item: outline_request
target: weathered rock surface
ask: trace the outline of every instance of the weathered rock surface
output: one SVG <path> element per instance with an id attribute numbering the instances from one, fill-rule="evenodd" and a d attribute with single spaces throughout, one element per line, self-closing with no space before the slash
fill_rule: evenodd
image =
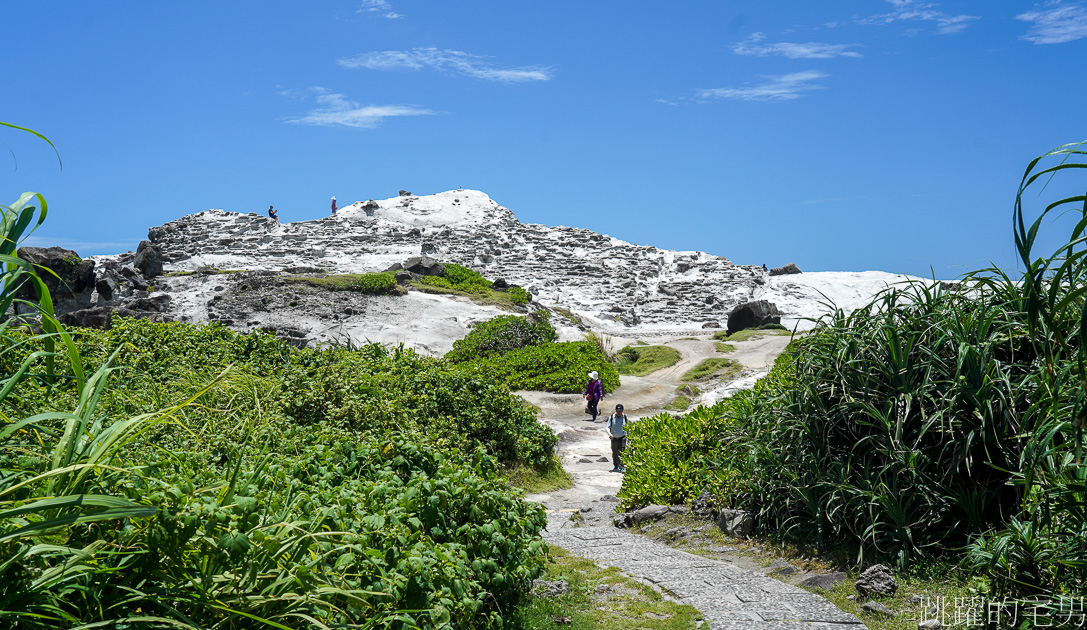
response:
<path id="1" fill-rule="evenodd" d="M 38 247 L 25 247 L 17 249 L 17 256 L 40 268 L 48 269 L 54 273 L 44 272 L 38 273 L 54 300 L 63 300 L 78 296 L 95 286 L 94 261 L 81 259 L 76 252 L 59 247 L 42 248 Z M 24 283 L 16 293 L 17 297 L 34 301 L 38 299 L 36 287 L 31 283 Z"/>
<path id="2" fill-rule="evenodd" d="M 861 607 L 862 611 L 870 614 L 889 618 L 897 615 L 892 609 L 879 602 L 871 601 L 869 602 L 865 602 Z"/>
<path id="3" fill-rule="evenodd" d="M 881 564 L 877 564 L 868 568 L 859 575 L 855 585 L 858 592 L 862 597 L 868 597 L 874 595 L 893 596 L 897 591 L 897 583 L 891 569 Z"/>
<path id="4" fill-rule="evenodd" d="M 798 586 L 809 588 L 815 588 L 825 590 L 829 590 L 847 579 L 847 574 L 843 572 L 833 572 L 831 573 L 813 575 L 797 583 Z"/>
<path id="5" fill-rule="evenodd" d="M 752 533 L 754 525 L 754 520 L 751 514 L 743 510 L 728 509 L 719 511 L 717 523 L 722 532 L 734 537 L 747 537 Z"/>
<path id="6" fill-rule="evenodd" d="M 789 263 L 782 267 L 771 269 L 769 273 L 772 276 L 788 275 L 793 274 L 798 274 L 803 273 L 795 263 Z"/>
<path id="7" fill-rule="evenodd" d="M 478 191 L 458 190 L 420 197 L 407 194 L 380 201 L 358 202 L 340 210 L 335 217 L 279 225 L 266 217 L 213 210 L 187 216 L 148 231 L 151 242 L 161 248 L 166 266 L 172 270 L 191 270 L 208 265 L 234 269 L 261 270 L 282 268 L 285 263 L 315 267 L 342 274 L 380 271 L 424 252 L 441 263 L 456 263 L 525 288 L 539 300 L 599 319 L 605 327 L 647 326 L 699 328 L 713 314 L 722 315 L 737 304 L 748 301 L 755 289 L 765 283 L 767 272 L 757 266 L 739 266 L 722 257 L 694 251 L 671 251 L 633 244 L 584 229 L 520 223 L 511 212 Z M 623 309 L 613 312 L 614 296 L 622 296 Z"/>
<path id="8" fill-rule="evenodd" d="M 727 331 L 730 335 L 740 330 L 755 328 L 771 323 L 780 325 L 781 319 L 781 314 L 776 305 L 766 300 L 757 300 L 736 306 L 729 314 L 727 325 Z"/>

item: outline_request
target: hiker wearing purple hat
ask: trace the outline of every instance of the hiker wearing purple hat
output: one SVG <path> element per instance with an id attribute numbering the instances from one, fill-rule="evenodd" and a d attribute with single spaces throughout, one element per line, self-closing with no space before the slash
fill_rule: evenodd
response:
<path id="1" fill-rule="evenodd" d="M 591 421 L 595 422 L 598 415 L 598 402 L 604 397 L 602 382 L 599 378 L 598 372 L 593 371 L 588 373 L 589 379 L 584 394 L 583 394 L 587 401 L 586 412 L 592 415 Z"/>

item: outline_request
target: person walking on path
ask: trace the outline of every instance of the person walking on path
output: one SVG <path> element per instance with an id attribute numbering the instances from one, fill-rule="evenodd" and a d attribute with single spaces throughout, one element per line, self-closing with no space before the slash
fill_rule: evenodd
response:
<path id="1" fill-rule="evenodd" d="M 625 472 L 625 467 L 622 463 L 621 454 L 626 447 L 627 441 L 627 435 L 625 427 L 628 421 L 627 417 L 624 413 L 624 408 L 622 404 L 615 405 L 615 413 L 610 416 L 606 425 L 608 429 L 611 446 L 613 466 L 612 472 Z"/>
<path id="2" fill-rule="evenodd" d="M 274 209 L 273 205 L 270 205 L 268 211 L 268 216 L 276 221 L 277 224 L 280 224 L 280 221 L 278 217 L 278 212 Z"/>
<path id="3" fill-rule="evenodd" d="M 598 415 L 598 403 L 604 396 L 602 382 L 599 378 L 597 370 L 588 373 L 589 379 L 584 394 L 583 394 L 587 401 L 587 405 L 586 412 L 591 414 L 594 423 Z"/>
<path id="4" fill-rule="evenodd" d="M 332 216 L 335 216 L 338 210 L 337 205 L 336 197 L 332 195 L 331 200 L 331 210 Z"/>

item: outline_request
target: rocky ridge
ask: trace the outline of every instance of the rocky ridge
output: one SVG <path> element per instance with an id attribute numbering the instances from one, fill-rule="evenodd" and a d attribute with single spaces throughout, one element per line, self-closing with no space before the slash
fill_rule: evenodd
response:
<path id="1" fill-rule="evenodd" d="M 336 273 L 378 272 L 413 255 L 427 254 L 443 262 L 471 267 L 489 278 L 501 278 L 526 288 L 543 303 L 564 308 L 597 321 L 603 328 L 679 329 L 725 318 L 733 307 L 748 300 L 767 283 L 768 272 L 761 267 L 737 265 L 723 257 L 702 252 L 662 250 L 652 246 L 637 245 L 585 229 L 521 223 L 514 214 L 479 191 L 455 190 L 428 196 L 405 195 L 378 201 L 356 202 L 329 218 L 278 225 L 274 220 L 257 215 L 211 210 L 184 217 L 148 231 L 150 240 L 161 249 L 168 269 L 180 271 L 209 266 L 234 269 L 267 270 L 293 266 L 313 267 Z"/>

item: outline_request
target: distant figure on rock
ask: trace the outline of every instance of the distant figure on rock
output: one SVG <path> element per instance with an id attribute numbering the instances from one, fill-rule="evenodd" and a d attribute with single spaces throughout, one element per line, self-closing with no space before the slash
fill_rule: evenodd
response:
<path id="1" fill-rule="evenodd" d="M 278 213 L 271 204 L 268 210 L 268 216 L 276 221 L 277 224 L 280 224 L 280 221 L 278 217 Z"/>
<path id="2" fill-rule="evenodd" d="M 613 468 L 610 472 L 625 472 L 625 467 L 622 463 L 621 454 L 626 447 L 627 441 L 627 434 L 625 429 L 628 419 L 624 412 L 624 406 L 618 403 L 615 407 L 615 413 L 610 416 L 606 425 L 608 429 L 612 453 Z"/>
<path id="3" fill-rule="evenodd" d="M 335 216 L 338 210 L 337 205 L 336 197 L 332 195 L 331 200 L 331 210 L 332 216 Z"/>
<path id="4" fill-rule="evenodd" d="M 594 423 L 598 415 L 598 403 L 603 397 L 603 390 L 602 381 L 599 379 L 597 370 L 588 373 L 589 379 L 584 394 L 583 394 L 587 401 L 586 413 L 591 414 Z"/>

